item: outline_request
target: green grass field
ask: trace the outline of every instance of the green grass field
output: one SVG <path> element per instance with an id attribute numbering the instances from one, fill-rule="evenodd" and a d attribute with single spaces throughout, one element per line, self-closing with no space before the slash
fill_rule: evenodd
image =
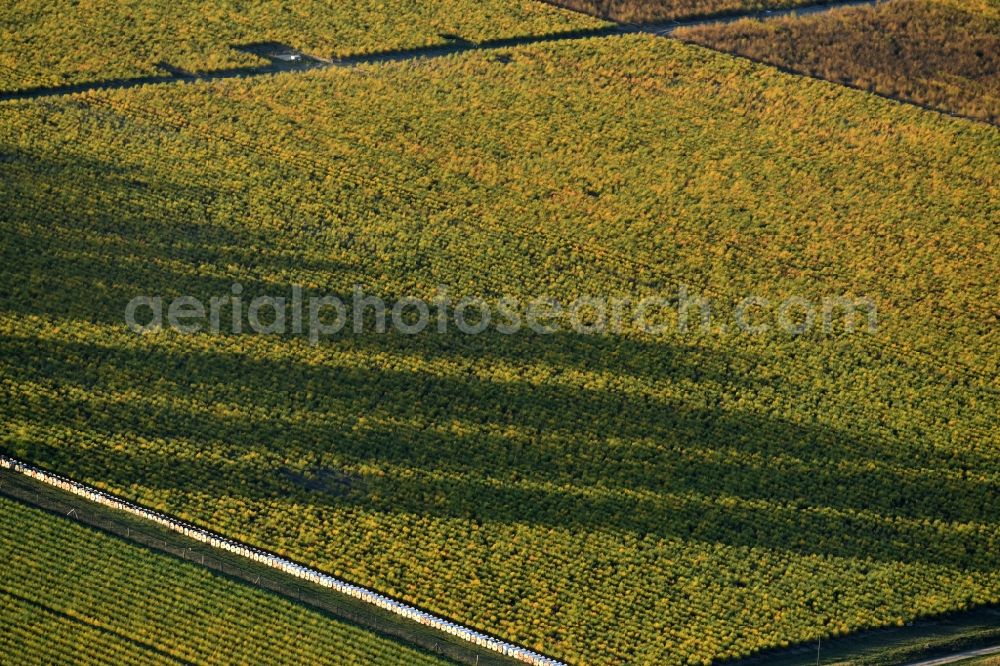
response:
<path id="1" fill-rule="evenodd" d="M 666 40 L 634 35 L 265 79 L 160 87 L 0 105 L 2 263 L 0 386 L 3 451 L 303 561 L 575 663 L 702 663 L 1000 600 L 1000 458 L 997 454 L 998 341 L 995 325 L 1000 134 L 995 128 L 953 119 Z M 672 296 L 680 285 L 729 305 L 745 297 L 867 295 L 879 305 L 877 333 L 748 334 L 714 328 L 652 336 L 628 326 L 617 335 L 339 335 L 313 346 L 304 336 L 134 334 L 123 324 L 125 304 L 136 295 L 227 297 L 238 281 L 244 295 L 348 294 L 355 283 L 390 301 L 448 286 L 453 296 Z"/>
<path id="2" fill-rule="evenodd" d="M 252 664 L 256 663 L 291 664 L 445 664 L 446 662 L 294 604 L 276 596 L 212 574 L 198 566 L 146 550 L 37 509 L 0 497 L 0 552 L 5 568 L 0 587 L 0 653 L 6 663 L 31 664 Z"/>

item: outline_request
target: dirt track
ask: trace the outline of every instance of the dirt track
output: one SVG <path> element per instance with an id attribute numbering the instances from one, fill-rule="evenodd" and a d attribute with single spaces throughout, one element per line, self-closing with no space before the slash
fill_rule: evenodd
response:
<path id="1" fill-rule="evenodd" d="M 1000 654 L 1000 645 L 974 650 L 970 650 L 943 657 L 911 663 L 906 666 L 940 666 L 966 660 L 972 658 Z"/>

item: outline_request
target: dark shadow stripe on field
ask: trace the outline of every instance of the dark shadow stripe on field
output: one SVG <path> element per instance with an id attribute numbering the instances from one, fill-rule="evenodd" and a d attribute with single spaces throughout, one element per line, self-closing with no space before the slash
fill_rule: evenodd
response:
<path id="1" fill-rule="evenodd" d="M 894 471 L 855 465 L 866 447 L 826 424 L 796 424 L 765 414 L 659 403 L 644 398 L 578 387 L 431 375 L 410 371 L 305 364 L 232 354 L 143 348 L 111 348 L 90 344 L 4 338 L 0 356 L 17 361 L 3 372 L 12 385 L 34 381 L 51 382 L 59 397 L 12 390 L 6 402 L 8 422 L 23 434 L 3 445 L 46 466 L 65 470 L 67 450 L 46 444 L 51 429 L 93 442 L 130 441 L 132 448 L 76 461 L 72 474 L 126 488 L 140 477 L 148 487 L 223 496 L 237 487 L 248 501 L 299 498 L 311 504 L 354 505 L 374 512 L 398 512 L 509 523 L 534 523 L 569 529 L 614 528 L 634 533 L 849 558 L 933 563 L 968 569 L 995 569 L 996 487 L 965 479 L 924 476 L 918 468 Z M 199 458 L 172 457 L 151 448 L 164 439 L 181 443 Z M 407 475 L 355 475 L 339 470 L 342 465 L 409 470 Z M 212 399 L 183 408 L 192 387 L 215 386 Z M 212 405 L 252 403 L 258 413 L 224 415 Z M 435 423 L 463 423 L 458 432 L 430 426 Z M 803 465 L 781 462 L 787 455 L 803 459 Z M 313 461 L 286 469 L 287 460 Z"/>
<path id="2" fill-rule="evenodd" d="M 158 67 L 170 73 L 163 75 L 115 79 L 58 86 L 42 86 L 13 91 L 0 92 L 0 101 L 33 99 L 103 90 L 126 89 L 149 85 L 254 77 L 287 72 L 300 72 L 333 67 L 351 67 L 363 65 L 436 58 L 471 51 L 487 51 L 541 43 L 575 40 L 623 34 L 621 26 L 613 25 L 600 28 L 564 32 L 535 36 L 524 36 L 473 42 L 459 38 L 450 38 L 449 43 L 408 49 L 389 50 L 328 60 L 298 53 L 281 45 L 273 45 L 295 53 L 298 59 L 293 61 L 270 57 L 271 63 L 262 66 L 233 68 L 197 73 L 184 72 L 166 63 L 160 63 Z M 237 50 L 256 54 L 259 45 L 233 46 Z"/>
<path id="3" fill-rule="evenodd" d="M 783 9 L 723 13 L 668 21 L 656 21 L 642 24 L 622 22 L 598 28 L 568 31 L 534 36 L 521 36 L 473 42 L 456 36 L 447 36 L 448 43 L 405 49 L 385 50 L 333 59 L 324 59 L 301 53 L 287 46 L 275 43 L 233 45 L 233 49 L 269 59 L 269 63 L 261 66 L 231 68 L 192 74 L 161 61 L 157 66 L 168 74 L 87 82 L 57 86 L 42 86 L 0 92 L 0 101 L 33 99 L 74 94 L 91 91 L 125 89 L 149 85 L 254 77 L 287 72 L 301 72 L 330 67 L 344 67 L 435 58 L 472 51 L 488 51 L 544 43 L 576 40 L 634 33 L 646 33 L 667 36 L 679 28 L 732 22 L 743 19 L 764 19 L 795 15 L 809 15 L 846 7 L 877 4 L 878 0 L 848 0 L 817 3 Z M 276 51 L 297 56 L 294 60 L 273 56 Z M 558 2 L 548 3 L 564 8 Z"/>
<path id="4" fill-rule="evenodd" d="M 291 276 L 305 271 L 342 298 L 357 269 L 349 252 L 286 253 L 265 230 L 242 222 L 243 202 L 225 187 L 160 177 L 120 162 L 81 158 L 70 151 L 58 159 L 28 155 L 16 146 L 0 146 L 5 177 L 0 183 L 8 207 L 0 256 L 0 281 L 7 285 L 0 311 L 49 322 L 85 321 L 112 327 L 110 337 L 69 340 L 38 335 L 38 321 L 0 339 L 0 405 L 9 428 L 0 435 L 0 446 L 27 460 L 79 478 L 128 489 L 139 478 L 145 487 L 226 496 L 235 491 L 256 504 L 295 497 L 309 504 L 522 524 L 627 532 L 806 553 L 996 569 L 1000 483 L 976 470 L 995 470 L 995 459 L 973 447 L 946 447 L 915 429 L 876 428 L 810 411 L 785 413 L 781 401 L 810 399 L 813 377 L 756 370 L 770 361 L 751 350 L 702 348 L 677 341 L 577 335 L 363 335 L 331 340 L 311 364 L 298 352 L 279 358 L 253 352 L 280 346 L 258 343 L 237 354 L 226 340 L 198 349 L 122 338 L 124 304 L 137 294 L 224 296 L 238 274 L 247 300 L 258 294 L 289 294 Z M 337 361 L 339 351 L 354 359 L 389 357 L 398 366 Z M 453 360 L 450 371 L 434 372 L 411 360 Z M 753 398 L 742 406 L 715 398 L 721 391 Z M 203 455 L 202 460 L 167 452 L 163 441 Z M 366 467 L 411 474 L 379 476 L 351 471 Z M 305 350 L 304 339 L 285 339 L 280 348 Z M 126 452 L 106 448 L 111 441 L 138 442 Z M 915 367 L 900 380 L 917 387 L 920 375 Z M 264 455 L 260 464 L 233 463 L 248 455 Z M 211 203 L 234 200 L 221 217 Z M 866 357 L 852 358 L 864 380 Z M 116 196 L 92 198 L 90 192 L 113 192 Z M 357 429 L 361 415 L 374 417 Z"/>

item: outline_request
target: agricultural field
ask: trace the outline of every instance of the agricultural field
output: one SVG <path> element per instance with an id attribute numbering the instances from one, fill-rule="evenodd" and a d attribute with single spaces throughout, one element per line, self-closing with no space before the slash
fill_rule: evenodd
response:
<path id="1" fill-rule="evenodd" d="M 748 13 L 771 9 L 778 9 L 820 4 L 817 0 L 546 0 L 549 4 L 609 20 L 638 24 Z"/>
<path id="2" fill-rule="evenodd" d="M 1000 600 L 1000 457 L 997 304 L 1000 132 L 990 126 L 956 119 L 681 43 L 632 35 L 471 52 L 434 60 L 0 103 L 0 282 L 0 405 L 5 416 L 0 451 L 261 546 L 572 663 L 701 664 Z M 777 302 L 791 294 L 813 302 L 834 294 L 870 297 L 879 310 L 878 331 L 740 332 L 720 316 L 711 328 L 671 326 L 656 335 L 627 323 L 616 333 L 503 334 L 342 332 L 311 343 L 308 335 L 128 329 L 123 310 L 136 295 L 213 297 L 351 293 L 357 286 L 391 303 L 448 289 L 450 298 L 545 298 L 674 296 L 682 286 L 726 308 L 751 294 Z"/>
<path id="3" fill-rule="evenodd" d="M 294 604 L 279 597 L 221 577 L 195 565 L 153 552 L 0 496 L 0 555 L 5 566 L 0 588 L 0 650 L 4 663 L 31 664 L 241 664 L 260 663 L 262 653 L 273 664 L 444 665 L 444 661 Z"/>
<path id="4" fill-rule="evenodd" d="M 708 25 L 679 29 L 675 35 L 682 39 L 796 71 L 987 122 L 1000 123 L 1000 5 L 994 0 L 894 0 L 873 6 L 846 8 L 806 17 L 789 17 L 764 21 L 744 20 L 727 24 Z"/>
<path id="5" fill-rule="evenodd" d="M 603 25 L 600 21 L 530 0 L 339 0 L 332 2 L 320 0 L 271 1 L 263 0 L 90 0 L 58 4 L 45 0 L 1 0 L 0 5 L 0 92 L 162 74 L 159 62 L 194 73 L 230 68 L 261 65 L 263 60 L 232 47 L 263 42 L 278 42 L 317 57 L 329 58 L 445 44 L 456 37 L 474 42 L 591 29 Z"/>
<path id="6" fill-rule="evenodd" d="M 994 655 L 971 660 L 960 662 L 960 666 L 1000 666 L 1000 656 Z"/>

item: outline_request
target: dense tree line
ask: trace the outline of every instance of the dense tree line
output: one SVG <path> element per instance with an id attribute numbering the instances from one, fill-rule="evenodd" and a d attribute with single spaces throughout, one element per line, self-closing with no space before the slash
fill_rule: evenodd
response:
<path id="1" fill-rule="evenodd" d="M 874 6 L 847 8 L 814 16 L 739 22 L 678 30 L 680 38 L 800 72 L 991 123 L 1000 123 L 1000 17 L 995 4 L 981 1 L 929 0 L 895 0 Z"/>

